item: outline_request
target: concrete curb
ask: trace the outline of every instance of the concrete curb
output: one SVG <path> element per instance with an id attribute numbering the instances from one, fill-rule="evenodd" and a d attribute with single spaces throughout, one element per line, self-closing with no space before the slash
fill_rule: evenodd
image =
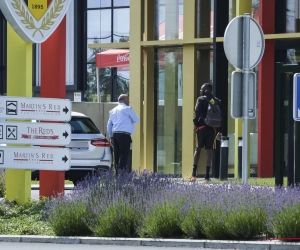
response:
<path id="1" fill-rule="evenodd" d="M 270 250 L 293 250 L 300 249 L 300 243 L 296 243 L 276 241 L 234 241 L 202 240 L 195 240 L 173 239 L 159 239 L 137 238 L 116 238 L 94 237 L 67 237 L 45 236 L 38 236 L 32 235 L 26 236 L 22 236 L 0 235 L 0 242 L 15 242 L 38 243 L 67 244 L 78 244 L 101 245 L 113 245 L 136 246 L 170 247 L 201 248 L 212 249 L 210 248 L 221 249 L 228 249 L 232 248 L 235 249 Z"/>

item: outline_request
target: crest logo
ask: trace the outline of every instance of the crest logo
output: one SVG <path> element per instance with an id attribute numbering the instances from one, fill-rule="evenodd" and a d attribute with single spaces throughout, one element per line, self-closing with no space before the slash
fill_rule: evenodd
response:
<path id="1" fill-rule="evenodd" d="M 0 8 L 3 14 L 12 27 L 17 33 L 25 42 L 34 43 L 41 43 L 48 39 L 60 23 L 65 15 L 72 0 L 52 0 L 49 6 L 46 5 L 47 1 L 45 1 L 45 4 L 38 4 L 39 2 L 44 3 L 43 0 L 35 0 L 35 4 L 30 4 L 30 10 L 24 0 L 0 0 Z"/>

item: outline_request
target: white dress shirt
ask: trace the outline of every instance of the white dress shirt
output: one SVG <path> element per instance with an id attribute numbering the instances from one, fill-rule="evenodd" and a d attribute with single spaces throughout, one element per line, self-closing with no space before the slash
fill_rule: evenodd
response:
<path id="1" fill-rule="evenodd" d="M 134 123 L 138 123 L 140 120 L 136 113 L 133 111 L 132 107 L 128 106 L 124 103 L 119 103 L 118 106 L 113 109 L 109 111 L 109 119 L 107 125 L 107 130 L 110 137 L 112 137 L 114 132 L 117 131 L 126 132 L 132 134 L 133 134 L 134 130 Z"/>

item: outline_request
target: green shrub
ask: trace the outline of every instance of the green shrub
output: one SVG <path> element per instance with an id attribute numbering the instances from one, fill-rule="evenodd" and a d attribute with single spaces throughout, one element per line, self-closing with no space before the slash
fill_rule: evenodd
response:
<path id="1" fill-rule="evenodd" d="M 5 183 L 5 170 L 1 169 L 0 170 L 0 198 L 3 197 L 5 197 L 6 188 Z"/>
<path id="2" fill-rule="evenodd" d="M 253 239 L 262 234 L 266 232 L 266 210 L 258 206 L 252 205 L 250 206 L 237 206 L 236 208 L 226 209 L 226 207 L 211 207 L 205 210 L 203 215 L 205 219 L 204 219 L 202 223 L 204 232 L 208 239 L 227 240 L 249 240 Z"/>
<path id="3" fill-rule="evenodd" d="M 14 202 L 7 202 L 0 205 L 0 234 L 21 235 L 54 235 L 53 231 L 48 223 L 42 220 L 42 212 L 44 205 L 44 201 L 33 201 L 22 206 L 18 205 Z"/>
<path id="4" fill-rule="evenodd" d="M 87 224 L 86 219 L 88 214 L 86 205 L 83 201 L 78 199 L 74 200 L 70 199 L 68 201 L 64 200 L 64 202 L 59 202 L 61 201 L 57 197 L 53 202 L 49 202 L 46 209 L 47 213 L 47 220 L 52 228 L 56 235 L 63 236 L 88 236 L 92 234 L 92 233 Z M 51 204 L 56 203 L 55 209 L 51 209 Z M 56 204 L 59 203 L 59 205 Z"/>
<path id="5" fill-rule="evenodd" d="M 271 228 L 270 233 L 279 238 L 299 238 L 300 236 L 300 203 L 288 206 L 285 206 L 278 210 L 272 212 L 269 222 L 271 224 Z"/>
<path id="6" fill-rule="evenodd" d="M 203 219 L 203 210 L 197 205 L 192 206 L 188 211 L 186 215 L 185 215 L 181 225 L 181 228 L 187 238 L 199 239 L 204 238 L 205 238 L 205 236 L 202 224 Z"/>
<path id="7" fill-rule="evenodd" d="M 14 217 L 7 219 L 1 218 L 0 216 L 0 234 L 13 235 L 54 235 L 54 234 L 51 228 L 48 224 L 43 221 L 40 220 L 40 216 L 38 215 L 26 216 L 28 215 L 24 215 L 22 216 Z"/>
<path id="8" fill-rule="evenodd" d="M 127 203 L 121 200 L 116 203 L 109 205 L 103 213 L 97 214 L 96 223 L 91 227 L 93 232 L 94 232 L 95 236 L 102 237 L 137 237 L 136 228 L 139 226 L 140 222 L 141 211 L 135 209 L 134 204 Z"/>
<path id="9" fill-rule="evenodd" d="M 183 232 L 181 228 L 182 218 L 182 203 L 176 199 L 172 201 L 160 202 L 153 204 L 149 211 L 146 215 L 142 224 L 139 230 L 139 234 L 141 237 L 156 238 L 182 238 Z"/>

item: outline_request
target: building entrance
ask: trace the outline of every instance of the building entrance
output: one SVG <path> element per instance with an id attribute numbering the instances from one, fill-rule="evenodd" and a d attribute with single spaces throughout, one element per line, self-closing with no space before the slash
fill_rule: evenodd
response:
<path id="1" fill-rule="evenodd" d="M 293 78 L 295 73 L 300 73 L 300 64 L 290 64 L 276 63 L 275 92 L 274 133 L 274 165 L 275 181 L 276 185 L 283 185 L 283 177 L 287 175 L 288 179 L 287 185 L 291 185 L 294 183 L 300 183 L 300 122 L 295 122 L 293 119 Z"/>

